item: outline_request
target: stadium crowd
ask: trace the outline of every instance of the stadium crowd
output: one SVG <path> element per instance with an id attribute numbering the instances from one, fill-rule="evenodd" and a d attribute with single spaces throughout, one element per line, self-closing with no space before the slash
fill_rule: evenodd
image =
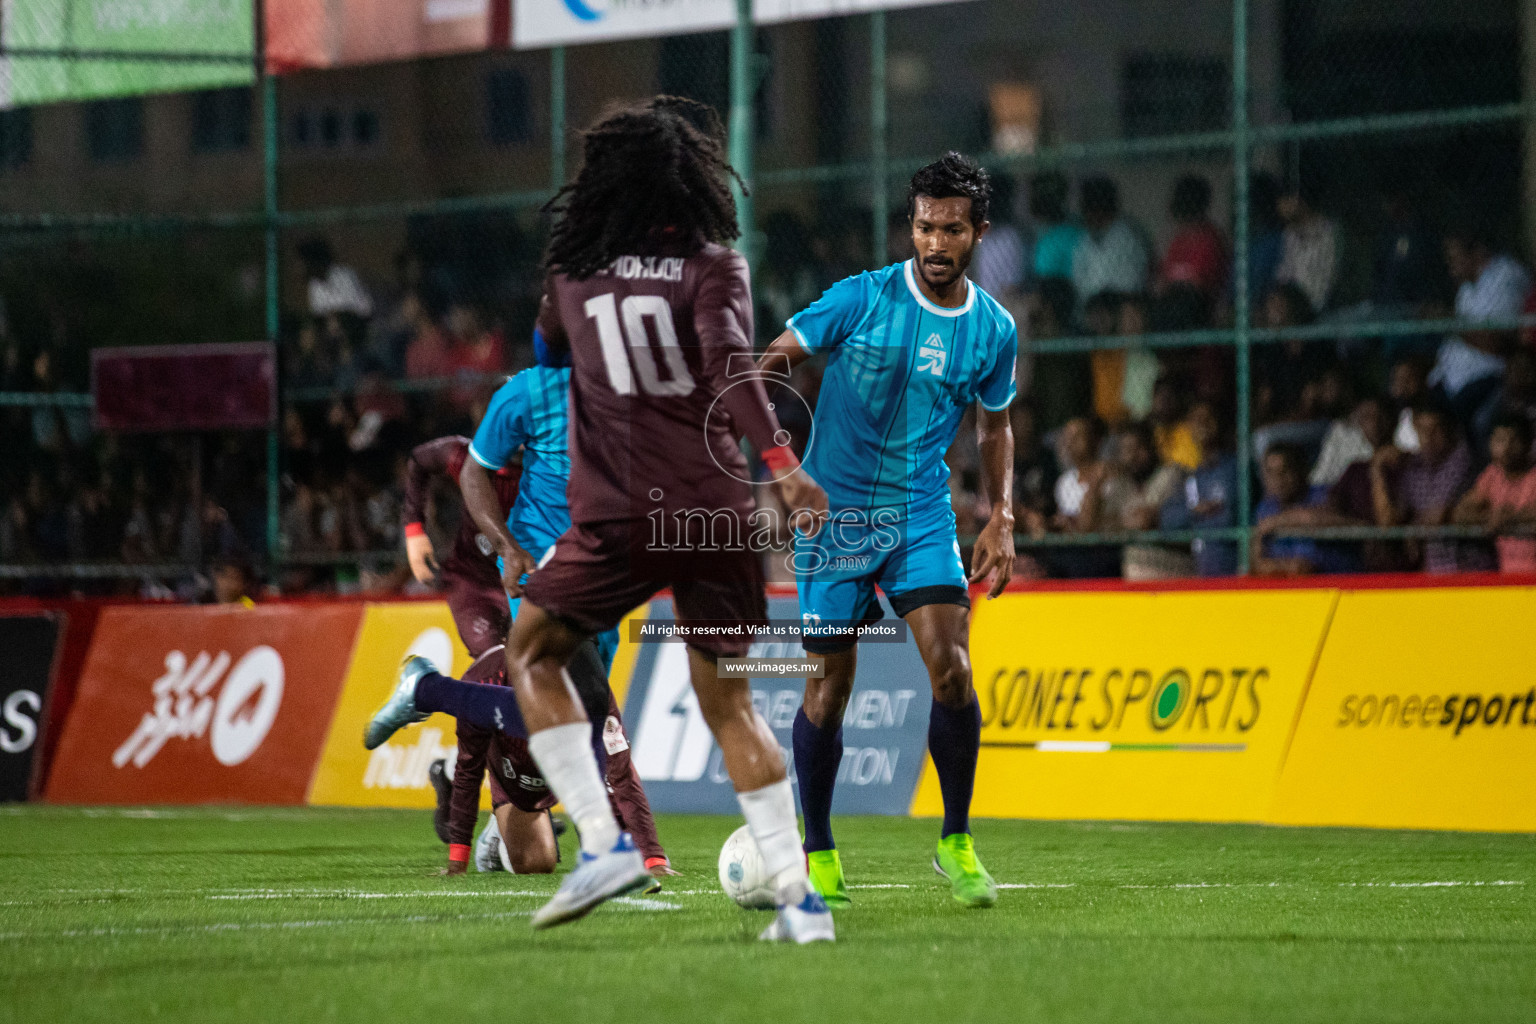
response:
<path id="1" fill-rule="evenodd" d="M 1375 571 L 1536 571 L 1536 470 L 1531 469 L 1532 425 L 1536 418 L 1536 330 L 1514 322 L 1536 310 L 1531 276 L 1487 219 L 1452 215 L 1435 224 L 1408 187 L 1383 185 L 1372 243 L 1350 245 L 1315 193 L 1257 173 L 1250 183 L 1251 229 L 1246 276 L 1255 328 L 1308 328 L 1306 336 L 1255 344 L 1250 378 L 1254 515 L 1251 570 L 1266 575 Z M 1154 233 L 1124 214 L 1114 180 L 1045 172 L 1018 189 L 1000 178 L 992 229 L 972 268 L 973 279 L 1011 309 L 1027 340 L 1085 336 L 1103 340 L 1088 352 L 1020 357 L 1021 399 L 1014 405 L 1016 521 L 1025 536 L 1223 529 L 1238 525 L 1234 354 L 1228 344 L 1146 345 L 1144 334 L 1231 327 L 1235 303 L 1230 233 L 1213 220 L 1210 182 L 1190 173 L 1172 187 L 1165 223 Z M 308 285 L 283 322 L 280 508 L 283 572 L 266 583 L 286 593 L 316 590 L 388 592 L 415 587 L 399 556 L 401 484 L 411 446 L 432 436 L 471 432 L 500 376 L 532 363 L 528 326 L 539 295 L 534 247 L 496 267 L 407 248 L 391 283 L 366 282 L 318 236 L 296 246 Z M 265 447 L 257 435 L 156 436 L 95 433 L 84 407 L 0 407 L 0 564 L 114 561 L 219 567 L 156 582 L 0 581 L 0 588 L 137 589 L 203 599 L 245 592 L 267 559 Z M 868 217 L 848 216 L 813 229 L 794 211 L 769 214 L 756 287 L 761 340 L 835 280 L 864 268 Z M 1237 572 L 1237 540 L 1220 535 L 1159 542 L 1107 538 L 1068 545 L 1023 545 L 1020 569 L 1035 576 L 1152 579 Z M 0 392 L 83 391 L 84 359 L 13 331 L 0 315 Z M 986 520 L 974 431 L 964 428 L 948 459 L 962 537 Z M 1488 536 L 1414 540 L 1319 540 L 1296 533 L 1329 526 L 1482 525 Z M 1366 337 L 1352 324 L 1453 318 L 1499 326 Z M 814 407 L 819 369 L 806 363 L 790 385 Z M 458 502 L 439 500 L 435 528 L 450 537 Z M 891 259 L 901 258 L 906 225 L 893 216 Z M 787 414 L 785 424 L 803 445 L 810 423 Z"/>

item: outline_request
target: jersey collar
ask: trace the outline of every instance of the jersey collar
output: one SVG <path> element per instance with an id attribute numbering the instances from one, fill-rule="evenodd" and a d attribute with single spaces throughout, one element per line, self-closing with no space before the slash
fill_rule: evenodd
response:
<path id="1" fill-rule="evenodd" d="M 952 318 L 961 316 L 969 312 L 974 303 L 976 289 L 973 282 L 966 278 L 967 294 L 966 299 L 962 306 L 955 308 L 945 308 L 932 302 L 924 296 L 915 278 L 915 258 L 904 262 L 904 273 L 907 286 L 914 299 L 926 310 L 940 316 Z"/>

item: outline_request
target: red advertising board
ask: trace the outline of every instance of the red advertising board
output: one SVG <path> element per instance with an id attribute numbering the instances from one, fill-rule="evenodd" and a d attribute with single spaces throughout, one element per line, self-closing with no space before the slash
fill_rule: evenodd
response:
<path id="1" fill-rule="evenodd" d="M 361 622 L 363 606 L 279 605 L 229 609 L 204 607 L 110 608 L 102 612 L 48 781 L 46 797 L 53 802 L 122 804 L 227 802 L 301 805 L 318 761 Z"/>
<path id="2" fill-rule="evenodd" d="M 267 0 L 265 6 L 266 56 L 269 72 L 282 73 L 304 68 L 325 68 L 507 47 L 510 38 L 511 0 Z"/>
<path id="3" fill-rule="evenodd" d="M 275 423 L 276 397 L 276 360 L 274 346 L 268 342 L 104 348 L 92 350 L 92 393 L 97 427 L 107 430 L 146 431 L 236 429 L 267 429 Z"/>

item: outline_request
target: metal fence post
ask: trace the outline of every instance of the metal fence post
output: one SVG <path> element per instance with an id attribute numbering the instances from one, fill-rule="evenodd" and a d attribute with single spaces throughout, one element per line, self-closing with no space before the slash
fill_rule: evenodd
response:
<path id="1" fill-rule="evenodd" d="M 887 262 L 889 220 L 887 207 L 888 149 L 887 55 L 886 13 L 883 9 L 871 12 L 870 38 L 871 58 L 870 66 L 871 84 L 871 186 L 873 267 L 881 267 Z"/>
<path id="2" fill-rule="evenodd" d="M 1237 478 L 1237 523 L 1243 530 L 1238 553 L 1239 572 L 1246 575 L 1249 570 L 1252 515 L 1250 394 L 1250 300 L 1247 269 L 1250 230 L 1249 183 L 1248 41 L 1247 0 L 1233 0 L 1232 108 L 1234 179 L 1233 198 L 1234 212 L 1233 263 L 1236 392 L 1235 431 Z"/>
<path id="3" fill-rule="evenodd" d="M 757 73 L 753 59 L 753 19 L 752 0 L 736 0 L 737 15 L 731 38 L 729 160 L 748 188 L 742 188 L 733 184 L 741 233 L 737 246 L 746 258 L 750 267 L 755 267 L 757 254 L 755 214 L 750 188 L 753 175 L 753 147 L 754 135 L 753 110 Z"/>
<path id="4" fill-rule="evenodd" d="M 550 146 L 551 188 L 557 191 L 564 186 L 566 179 L 566 141 L 565 137 L 566 121 L 566 51 L 564 46 L 557 46 L 550 51 L 551 63 L 550 96 Z"/>
<path id="5" fill-rule="evenodd" d="M 263 114 L 263 139 L 265 294 L 266 333 L 274 346 L 280 342 L 280 295 L 278 209 L 278 121 L 277 79 L 263 68 L 261 74 Z M 280 468 L 279 433 L 282 411 L 279 405 L 279 422 L 268 431 L 266 459 L 267 490 L 266 497 L 266 528 L 268 561 L 275 564 L 278 559 L 281 537 L 279 499 L 280 489 Z M 277 384 L 281 395 L 281 381 Z"/>

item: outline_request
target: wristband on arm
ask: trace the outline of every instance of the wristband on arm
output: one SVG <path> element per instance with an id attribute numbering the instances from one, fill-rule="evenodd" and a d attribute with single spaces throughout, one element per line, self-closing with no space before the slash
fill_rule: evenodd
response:
<path id="1" fill-rule="evenodd" d="M 404 525 L 404 534 L 406 538 L 411 538 L 425 535 L 425 530 L 423 524 L 419 522 L 411 522 Z"/>
<path id="2" fill-rule="evenodd" d="M 452 862 L 463 863 L 467 863 L 470 857 L 471 851 L 471 847 L 466 844 L 456 844 L 449 844 L 448 859 Z"/>
<path id="3" fill-rule="evenodd" d="M 762 455 L 762 460 L 769 470 L 777 476 L 790 472 L 799 467 L 800 463 L 792 450 L 787 446 L 778 446 L 767 450 Z"/>

